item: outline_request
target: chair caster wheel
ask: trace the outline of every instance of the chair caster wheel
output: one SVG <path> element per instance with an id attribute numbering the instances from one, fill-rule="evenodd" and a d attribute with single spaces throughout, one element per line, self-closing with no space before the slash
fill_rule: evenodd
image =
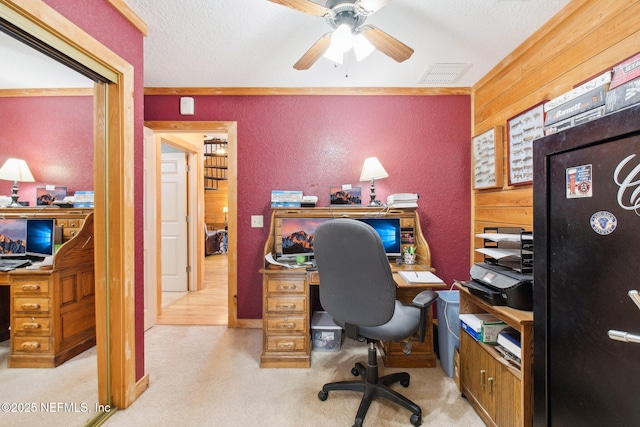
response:
<path id="1" fill-rule="evenodd" d="M 409 387 L 410 383 L 410 379 L 405 379 L 407 380 L 401 380 L 400 383 L 402 386 L 406 388 Z"/>
<path id="2" fill-rule="evenodd" d="M 356 377 L 359 375 L 359 372 L 355 367 L 351 369 L 351 374 Z"/>
<path id="3" fill-rule="evenodd" d="M 322 401 L 325 401 L 328 397 L 328 392 L 326 391 L 321 390 L 318 394 L 318 398 Z"/>
<path id="4" fill-rule="evenodd" d="M 415 414 L 413 414 L 412 416 L 411 414 L 410 420 L 411 424 L 416 427 L 421 425 L 422 421 L 421 417 Z"/>

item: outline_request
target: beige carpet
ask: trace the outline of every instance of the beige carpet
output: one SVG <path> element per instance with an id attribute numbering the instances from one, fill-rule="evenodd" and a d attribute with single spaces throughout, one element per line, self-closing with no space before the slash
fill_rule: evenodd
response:
<path id="1" fill-rule="evenodd" d="M 94 347 L 52 369 L 7 368 L 10 340 L 0 342 L 0 402 L 2 406 L 0 416 L 0 425 L 16 427 L 28 426 L 69 427 L 85 425 L 91 418 L 95 417 L 95 408 L 98 397 L 96 348 Z"/>
<path id="2" fill-rule="evenodd" d="M 150 386 L 130 408 L 118 411 L 103 424 L 110 427 L 129 426 L 261 426 L 285 427 L 290 426 L 352 426 L 361 395 L 354 392 L 332 392 L 324 403 L 316 396 L 325 382 L 353 378 L 349 372 L 355 361 L 366 361 L 366 345 L 346 339 L 340 352 L 312 352 L 312 369 L 259 369 L 262 335 L 261 330 L 234 329 L 218 326 L 161 326 L 152 327 L 146 334 L 146 370 L 150 376 Z M 422 407 L 424 426 L 485 426 L 441 367 L 429 369 L 408 369 L 412 376 L 410 388 L 395 387 Z M 411 426 L 408 411 L 382 401 L 374 401 L 364 422 L 364 426 Z M 382 368 L 382 374 L 402 370 Z"/>

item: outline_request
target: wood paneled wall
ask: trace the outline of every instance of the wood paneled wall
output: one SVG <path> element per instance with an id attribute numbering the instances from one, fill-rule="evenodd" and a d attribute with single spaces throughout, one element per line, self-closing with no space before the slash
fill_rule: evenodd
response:
<path id="1" fill-rule="evenodd" d="M 474 234 L 481 232 L 485 226 L 516 226 L 531 230 L 533 223 L 532 185 L 508 186 L 508 174 L 506 120 L 546 100 L 554 98 L 597 75 L 611 69 L 616 64 L 640 51 L 640 0 L 572 0 L 568 5 L 475 85 L 472 90 L 473 108 L 473 134 L 477 135 L 497 125 L 502 125 L 504 145 L 503 188 L 491 190 L 474 190 L 472 196 L 472 229 Z M 472 259 L 475 263 L 482 260 L 482 256 L 474 251 L 484 243 L 479 239 L 474 239 Z"/>
<path id="2" fill-rule="evenodd" d="M 223 207 L 228 207 L 228 181 L 218 181 L 219 189 L 215 190 L 205 190 L 205 222 L 210 228 L 223 229 L 224 227 L 225 216 L 223 212 Z"/>

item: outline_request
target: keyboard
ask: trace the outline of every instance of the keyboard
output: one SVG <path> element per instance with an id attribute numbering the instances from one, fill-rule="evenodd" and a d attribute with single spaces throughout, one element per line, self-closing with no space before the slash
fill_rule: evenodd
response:
<path id="1" fill-rule="evenodd" d="M 23 267 L 27 266 L 31 264 L 30 260 L 24 259 L 0 259 L 0 271 L 9 271 L 14 269 Z"/>

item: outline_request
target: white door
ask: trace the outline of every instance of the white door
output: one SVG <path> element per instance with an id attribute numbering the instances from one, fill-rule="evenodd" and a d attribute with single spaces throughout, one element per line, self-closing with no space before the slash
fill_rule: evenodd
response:
<path id="1" fill-rule="evenodd" d="M 187 237 L 187 201 L 186 156 L 184 152 L 167 152 L 163 151 L 161 158 L 161 210 L 162 224 L 161 229 L 162 283 L 162 292 L 168 292 L 177 291 L 184 292 L 188 290 L 188 276 L 187 272 L 188 260 Z"/>
<path id="2" fill-rule="evenodd" d="M 144 251 L 144 329 L 147 330 L 155 324 L 157 319 L 157 299 L 158 287 L 156 270 L 158 263 L 156 248 L 157 243 L 156 228 L 157 221 L 156 196 L 156 146 L 155 137 L 152 130 L 145 127 L 144 132 Z"/>

